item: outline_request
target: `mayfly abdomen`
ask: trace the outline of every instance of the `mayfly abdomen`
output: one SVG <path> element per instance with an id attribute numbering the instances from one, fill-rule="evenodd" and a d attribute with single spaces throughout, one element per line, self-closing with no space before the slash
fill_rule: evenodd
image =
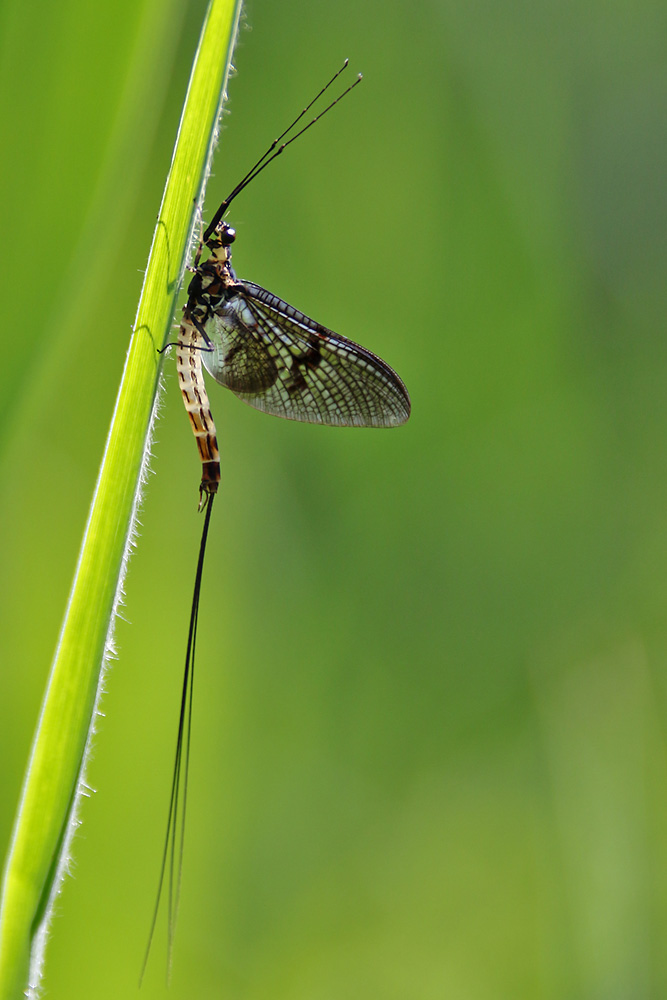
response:
<path id="1" fill-rule="evenodd" d="M 220 458 L 216 436 L 216 430 L 211 411 L 202 372 L 202 350 L 206 350 L 206 346 L 201 335 L 193 324 L 184 318 L 179 330 L 176 354 L 176 364 L 181 392 L 196 440 L 202 464 L 202 477 L 200 487 L 200 510 L 206 503 L 209 496 L 216 493 L 220 479 Z"/>

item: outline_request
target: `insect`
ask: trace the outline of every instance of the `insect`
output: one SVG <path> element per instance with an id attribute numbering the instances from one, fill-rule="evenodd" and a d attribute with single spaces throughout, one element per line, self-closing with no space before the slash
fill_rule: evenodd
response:
<path id="1" fill-rule="evenodd" d="M 274 294 L 252 282 L 238 279 L 231 264 L 231 248 L 237 233 L 222 219 L 233 200 L 267 164 L 350 91 L 362 77 L 282 147 L 277 145 L 346 67 L 348 61 L 271 147 L 221 205 L 202 237 L 178 337 L 177 368 L 184 402 L 192 424 L 202 463 L 200 508 L 204 507 L 217 490 L 220 468 L 215 429 L 201 373 L 201 362 L 214 379 L 253 407 L 283 418 L 339 426 L 392 427 L 406 422 L 410 413 L 410 397 L 401 379 L 384 361 L 364 348 L 322 326 Z M 200 264 L 202 248 L 206 247 L 211 255 Z"/>
<path id="2" fill-rule="evenodd" d="M 392 427 L 405 423 L 410 415 L 410 397 L 401 379 L 384 361 L 366 349 L 314 321 L 271 292 L 250 281 L 238 279 L 232 267 L 231 248 L 237 234 L 223 218 L 234 198 L 278 155 L 325 114 L 358 84 L 362 76 L 288 140 L 287 136 L 348 65 L 347 59 L 343 66 L 271 146 L 221 204 L 202 237 L 195 260 L 176 345 L 176 364 L 181 392 L 195 436 L 202 465 L 199 508 L 206 511 L 200 547 L 190 621 L 168 824 L 158 891 L 144 969 L 153 936 L 165 874 L 169 871 L 169 953 L 171 957 L 182 864 L 195 646 L 203 565 L 213 500 L 220 482 L 220 461 L 215 428 L 202 372 L 202 364 L 214 379 L 255 408 L 288 419 L 339 426 Z M 210 255 L 201 260 L 205 248 Z"/>

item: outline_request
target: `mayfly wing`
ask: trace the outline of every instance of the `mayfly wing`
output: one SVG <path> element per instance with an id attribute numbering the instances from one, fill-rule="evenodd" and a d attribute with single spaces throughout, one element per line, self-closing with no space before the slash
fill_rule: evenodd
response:
<path id="1" fill-rule="evenodd" d="M 253 407 L 274 415 L 294 420 L 340 426 L 391 427 L 403 424 L 410 415 L 410 399 L 402 380 L 384 361 L 366 349 L 319 324 L 272 293 L 251 282 L 241 281 L 227 289 L 226 296 L 210 314 L 205 326 L 213 350 L 201 352 L 204 366 L 215 379 Z"/>

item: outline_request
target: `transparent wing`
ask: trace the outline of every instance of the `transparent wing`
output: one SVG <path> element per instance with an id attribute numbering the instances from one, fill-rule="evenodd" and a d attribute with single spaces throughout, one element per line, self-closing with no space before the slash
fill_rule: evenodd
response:
<path id="1" fill-rule="evenodd" d="M 222 303 L 207 322 L 205 328 L 214 350 L 201 352 L 204 366 L 215 379 L 253 407 L 283 418 L 330 425 L 390 427 L 404 423 L 410 415 L 410 399 L 404 384 L 395 372 L 376 355 L 315 322 L 276 296 L 252 282 L 240 282 L 235 294 Z"/>

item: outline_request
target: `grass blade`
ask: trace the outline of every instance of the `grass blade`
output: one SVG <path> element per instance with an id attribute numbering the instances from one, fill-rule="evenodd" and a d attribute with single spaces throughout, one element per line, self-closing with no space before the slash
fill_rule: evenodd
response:
<path id="1" fill-rule="evenodd" d="M 45 936 L 53 903 L 67 867 L 71 836 L 77 824 L 77 811 L 104 666 L 112 647 L 114 614 L 125 573 L 142 478 L 149 454 L 150 432 L 158 392 L 160 361 L 157 350 L 167 339 L 198 208 L 201 203 L 238 24 L 241 0 L 211 0 L 203 27 L 150 254 L 138 312 L 62 628 L 33 743 L 4 873 L 0 914 L 0 1000 L 17 1000 L 28 986 L 35 989 L 41 974 Z"/>

